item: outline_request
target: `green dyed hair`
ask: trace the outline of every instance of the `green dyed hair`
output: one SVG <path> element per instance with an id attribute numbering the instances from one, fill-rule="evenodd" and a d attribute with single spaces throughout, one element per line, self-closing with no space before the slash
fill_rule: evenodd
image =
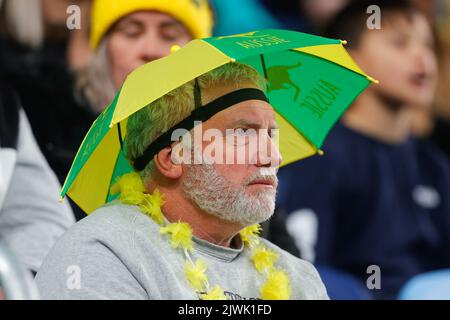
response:
<path id="1" fill-rule="evenodd" d="M 194 99 L 193 95 L 194 85 L 194 80 L 189 82 L 173 90 L 157 100 L 130 116 L 127 123 L 127 133 L 125 140 L 127 160 L 132 164 L 146 149 L 153 141 L 172 127 L 190 115 L 194 108 Z M 209 102 L 204 99 L 209 88 L 228 87 L 234 91 L 249 83 L 253 84 L 258 88 L 264 91 L 266 90 L 266 83 L 264 78 L 253 68 L 247 65 L 235 62 L 229 63 L 208 72 L 198 78 L 199 85 L 202 93 L 202 103 L 205 104 Z M 156 170 L 153 159 L 140 173 L 142 180 L 147 181 L 151 178 Z"/>

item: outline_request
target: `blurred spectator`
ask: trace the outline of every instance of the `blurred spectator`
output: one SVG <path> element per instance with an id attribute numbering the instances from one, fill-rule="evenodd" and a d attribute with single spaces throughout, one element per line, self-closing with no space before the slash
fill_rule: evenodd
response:
<path id="1" fill-rule="evenodd" d="M 31 130 L 24 112 L 20 108 L 19 101 L 12 91 L 0 83 L 0 240 L 16 254 L 29 270 L 36 273 L 47 253 L 56 241 L 71 225 L 74 221 L 72 213 L 69 206 L 66 202 L 58 203 L 58 194 L 59 186 L 57 180 L 40 152 L 32 135 Z"/>
<path id="2" fill-rule="evenodd" d="M 431 109 L 426 109 L 414 108 L 412 105 L 411 110 L 411 130 L 413 135 L 417 138 L 426 140 L 433 130 L 435 124 L 433 116 Z"/>
<path id="3" fill-rule="evenodd" d="M 57 49 L 41 35 L 34 35 L 31 40 L 26 41 L 27 47 L 14 33 L 5 35 L 0 43 L 0 69 L 9 83 L 15 87 L 22 100 L 37 140 L 46 158 L 62 184 L 65 179 L 80 144 L 96 117 L 114 97 L 128 73 L 140 65 L 169 54 L 172 45 L 184 45 L 194 37 L 210 36 L 212 28 L 212 15 L 207 1 L 174 0 L 169 3 L 153 0 L 117 0 L 113 2 L 104 0 L 95 0 L 93 4 L 90 43 L 93 52 L 87 67 L 84 58 L 77 60 L 77 52 L 83 52 L 82 56 L 90 56 L 85 47 L 84 33 L 89 29 L 86 22 L 82 22 L 82 29 L 70 34 L 67 46 L 73 49 L 69 51 Z M 26 30 L 36 29 L 38 24 L 42 30 L 46 27 L 54 31 L 62 22 L 62 16 L 68 16 L 66 10 L 67 6 L 59 5 L 51 8 L 50 3 L 57 0 L 32 0 L 29 7 L 25 6 L 9 19 Z M 17 1 L 7 0 L 1 14 L 12 14 L 6 5 Z M 74 205 L 78 220 L 85 215 Z M 89 13 L 88 9 L 80 13 L 83 21 Z M 82 9 L 91 2 L 79 1 Z M 46 11 L 46 21 L 38 15 Z M 27 15 L 31 19 L 23 21 L 22 15 Z M 32 26 L 28 25 L 33 21 L 38 21 Z"/>
<path id="4" fill-rule="evenodd" d="M 334 128 L 324 146 L 325 157 L 308 159 L 280 170 L 279 204 L 289 212 L 288 229 L 296 239 L 302 253 L 309 253 L 309 258 L 319 265 L 330 266 L 353 275 L 365 285 L 368 278 L 367 268 L 372 265 L 380 266 L 381 289 L 371 291 L 376 298 L 395 298 L 402 285 L 413 276 L 426 271 L 450 267 L 450 169 L 445 157 L 436 150 L 415 140 L 411 135 L 410 107 L 427 108 L 433 101 L 437 75 L 437 66 L 431 29 L 424 15 L 415 10 L 407 0 L 355 0 L 344 8 L 328 25 L 327 36 L 349 40 L 349 51 L 362 69 L 380 81 L 380 85 L 372 85 L 357 99 L 344 116 L 342 122 Z M 368 6 L 376 4 L 381 8 L 381 29 L 369 30 L 366 25 Z"/>
<path id="5" fill-rule="evenodd" d="M 83 55 L 78 54 L 80 60 L 74 62 L 72 67 L 66 58 L 72 51 L 80 52 L 80 47 L 85 48 L 88 43 L 86 34 L 80 37 L 67 29 L 65 20 L 68 1 L 44 0 L 5 0 L 1 8 L 0 13 L 6 19 L 1 19 L 4 23 L 3 33 L 0 38 L 0 72 L 5 81 L 16 90 L 19 96 L 41 150 L 62 185 L 68 172 L 72 161 L 81 142 L 96 116 L 86 105 L 85 99 L 75 94 L 74 88 L 73 69 L 87 63 L 82 61 L 81 57 L 90 54 L 81 48 Z M 90 2 L 82 1 L 76 1 L 82 9 Z M 64 11 L 54 13 L 56 9 Z M 60 5 L 53 6 L 57 1 Z"/>
<path id="6" fill-rule="evenodd" d="M 118 0 L 113 2 L 105 0 L 95 0 L 92 9 L 92 18 L 90 38 L 90 43 L 94 53 L 92 61 L 85 71 L 78 75 L 78 84 L 88 99 L 92 108 L 97 112 L 102 111 L 106 105 L 112 101 L 116 93 L 129 73 L 144 63 L 161 58 L 169 54 L 172 46 L 177 45 L 182 46 L 194 38 L 206 37 L 211 35 L 213 26 L 212 13 L 207 0 L 192 1 L 188 0 L 174 0 L 169 3 L 153 0 Z"/>
<path id="7" fill-rule="evenodd" d="M 3 0 L 0 12 L 1 17 L 0 24 L 0 36 L 2 40 L 2 58 L 0 66 L 7 69 L 12 59 L 20 60 L 32 67 L 41 58 L 49 54 L 60 63 L 65 63 L 67 56 L 70 69 L 74 70 L 86 66 L 89 60 L 90 52 L 88 41 L 88 24 L 90 0 L 15 0 Z M 68 15 L 67 8 L 73 4 L 79 7 L 82 13 L 80 17 L 80 29 L 68 30 L 67 23 Z"/>
<path id="8" fill-rule="evenodd" d="M 422 109 L 412 108 L 413 117 L 412 126 L 413 133 L 419 138 L 428 143 L 432 142 L 446 154 L 448 159 L 450 159 L 450 98 L 450 94 L 448 90 L 450 83 L 450 23 L 450 1 L 446 0 L 424 1 L 414 1 L 423 12 L 429 17 L 430 21 L 437 21 L 438 28 L 435 32 L 436 41 L 438 42 L 439 72 L 439 77 L 436 100 L 433 104 L 432 108 Z"/>
<path id="9" fill-rule="evenodd" d="M 65 49 L 65 52 L 60 56 L 65 58 L 67 64 L 70 70 L 76 71 L 87 66 L 90 60 L 91 54 L 91 50 L 89 44 L 89 27 L 91 0 L 42 0 L 42 10 L 46 34 L 46 40 L 60 41 Z M 68 29 L 67 23 L 70 19 L 69 15 L 74 15 L 73 19 L 78 19 L 76 11 L 67 10 L 75 5 L 80 9 L 79 28 Z"/>

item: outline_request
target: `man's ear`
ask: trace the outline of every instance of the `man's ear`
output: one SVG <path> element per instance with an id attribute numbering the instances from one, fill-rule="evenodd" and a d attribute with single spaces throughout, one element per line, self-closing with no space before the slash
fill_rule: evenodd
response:
<path id="1" fill-rule="evenodd" d="M 175 163 L 172 159 L 172 147 L 166 147 L 157 154 L 155 155 L 154 159 L 156 167 L 161 174 L 166 177 L 172 179 L 177 179 L 181 177 L 182 173 L 182 168 L 181 164 Z"/>

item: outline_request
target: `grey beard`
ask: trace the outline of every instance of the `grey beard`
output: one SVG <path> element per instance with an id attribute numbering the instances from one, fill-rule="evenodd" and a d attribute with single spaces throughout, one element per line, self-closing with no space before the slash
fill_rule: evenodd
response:
<path id="1" fill-rule="evenodd" d="M 192 201 L 202 210 L 207 213 L 229 222 L 238 223 L 244 226 L 252 225 L 258 223 L 268 220 L 273 214 L 275 206 L 275 190 L 265 190 L 256 195 L 247 195 L 245 192 L 245 183 L 239 188 L 234 187 L 228 180 L 217 172 L 213 165 L 201 164 L 203 165 L 190 165 L 182 181 L 182 188 L 188 199 Z M 252 177 L 248 180 L 252 180 L 263 175 L 259 175 L 256 177 Z M 277 176 L 274 176 L 275 181 Z"/>

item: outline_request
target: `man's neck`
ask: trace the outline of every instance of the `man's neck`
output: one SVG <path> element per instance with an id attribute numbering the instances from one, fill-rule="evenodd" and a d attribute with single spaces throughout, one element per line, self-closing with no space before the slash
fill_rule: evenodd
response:
<path id="1" fill-rule="evenodd" d="M 405 141 L 411 133 L 411 124 L 410 113 L 405 106 L 395 102 L 382 99 L 372 92 L 361 95 L 344 115 L 342 121 L 346 126 L 365 135 L 388 144 L 399 144 Z"/>
<path id="2" fill-rule="evenodd" d="M 238 224 L 225 221 L 218 218 L 210 214 L 204 212 L 178 192 L 160 186 L 158 188 L 167 201 L 163 206 L 162 210 L 166 218 L 170 222 L 176 222 L 181 221 L 189 224 L 195 237 L 223 247 L 239 246 L 239 244 L 233 244 L 233 240 L 242 228 L 242 226 Z"/>

